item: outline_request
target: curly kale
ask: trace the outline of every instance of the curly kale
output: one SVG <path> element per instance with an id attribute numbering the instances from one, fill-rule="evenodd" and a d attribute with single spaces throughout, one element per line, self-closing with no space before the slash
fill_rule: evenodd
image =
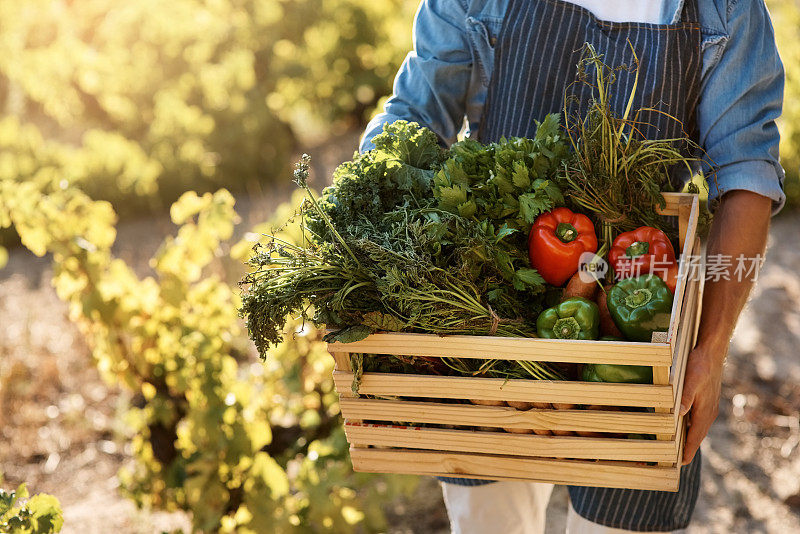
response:
<path id="1" fill-rule="evenodd" d="M 372 138 L 376 148 L 366 153 L 356 155 L 353 160 L 342 164 L 334 171 L 333 184 L 323 190 L 320 206 L 340 233 L 353 235 L 354 229 L 368 221 L 380 221 L 385 213 L 404 208 L 418 208 L 430 204 L 432 197 L 432 182 L 435 172 L 447 158 L 447 151 L 439 146 L 437 137 L 433 132 L 414 123 L 400 120 L 385 126 L 384 131 Z M 326 235 L 322 221 L 318 214 L 309 214 L 309 228 L 321 235 Z"/>

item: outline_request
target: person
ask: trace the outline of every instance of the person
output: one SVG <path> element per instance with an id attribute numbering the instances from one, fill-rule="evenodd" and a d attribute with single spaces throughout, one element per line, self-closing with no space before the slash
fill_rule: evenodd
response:
<path id="1" fill-rule="evenodd" d="M 702 170 L 716 178 L 709 183 L 709 200 L 715 214 L 707 243 L 707 258 L 760 258 L 764 252 L 770 217 L 784 205 L 783 172 L 778 159 L 779 134 L 775 122 L 782 109 L 784 71 L 776 48 L 770 17 L 762 0 L 423 0 L 415 17 L 413 47 L 396 76 L 392 93 L 383 111 L 368 124 L 359 149 L 373 149 L 371 141 L 385 123 L 400 119 L 415 121 L 433 130 L 445 146 L 453 143 L 464 126 L 466 135 L 487 143 L 511 136 L 533 137 L 538 119 L 563 109 L 566 88 L 574 82 L 583 44 L 589 42 L 610 66 L 631 63 L 634 50 L 639 61 L 639 79 L 635 94 L 637 108 L 653 106 L 678 119 L 684 130 L 708 155 Z M 690 415 L 678 493 L 569 486 L 570 502 L 567 532 L 673 531 L 687 527 L 698 496 L 700 471 L 699 446 L 717 415 L 723 366 L 733 330 L 751 287 L 752 279 L 729 276 L 707 280 L 697 342 L 689 357 L 680 411 Z M 545 512 L 552 485 L 520 482 L 493 482 L 442 478 L 444 495 L 453 533 L 543 533 Z M 620 115 L 635 83 L 631 70 L 620 70 L 613 88 L 612 107 Z M 655 118 L 655 136 L 672 139 L 675 121 Z"/>

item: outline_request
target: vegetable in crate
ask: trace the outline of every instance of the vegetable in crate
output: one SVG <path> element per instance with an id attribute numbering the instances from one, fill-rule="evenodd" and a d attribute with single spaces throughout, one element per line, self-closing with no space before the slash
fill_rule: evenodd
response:
<path id="1" fill-rule="evenodd" d="M 537 329 L 539 337 L 549 339 L 573 339 L 592 340 L 597 339 L 599 332 L 599 311 L 597 305 L 592 301 L 579 297 L 572 297 L 553 307 L 546 310 L 540 314 L 537 320 Z"/>
<path id="2" fill-rule="evenodd" d="M 652 367 L 644 366 L 603 364 L 588 364 L 584 366 L 581 377 L 581 381 L 592 382 L 629 383 L 652 384 Z"/>
<path id="3" fill-rule="evenodd" d="M 668 221 L 657 212 L 666 205 L 662 192 L 675 190 L 671 178 L 675 171 L 685 169 L 691 176 L 693 163 L 699 160 L 691 154 L 701 152 L 700 147 L 687 137 L 655 140 L 643 138 L 638 122 L 640 113 L 654 110 L 647 108 L 634 110 L 629 106 L 622 116 L 615 116 L 609 98 L 616 93 L 611 86 L 615 79 L 614 68 L 605 65 L 593 47 L 587 44 L 586 53 L 579 66 L 580 71 L 594 72 L 594 80 L 584 82 L 591 85 L 597 97 L 590 102 L 588 110 L 583 114 L 566 114 L 567 99 L 564 114 L 567 134 L 575 155 L 567 161 L 557 180 L 567 200 L 567 205 L 588 214 L 598 223 L 602 249 L 608 250 L 617 234 L 645 225 L 658 228 L 669 234 L 675 233 Z M 628 101 L 632 102 L 637 88 L 635 83 Z"/>
<path id="4" fill-rule="evenodd" d="M 623 334 L 616 325 L 612 317 L 608 308 L 608 292 L 612 286 L 611 284 L 605 284 L 600 292 L 598 291 L 595 301 L 598 306 L 600 319 L 600 332 L 602 336 L 623 339 Z"/>
<path id="5" fill-rule="evenodd" d="M 583 281 L 580 271 L 570 278 L 565 287 L 561 297 L 562 301 L 572 297 L 580 297 L 594 301 L 600 286 L 599 282 L 594 278 L 590 281 Z"/>
<path id="6" fill-rule="evenodd" d="M 449 156 L 433 179 L 433 193 L 441 209 L 469 218 L 486 221 L 498 228 L 505 227 L 521 232 L 519 242 L 524 244 L 526 233 L 538 215 L 564 203 L 561 191 L 552 180 L 570 154 L 563 135 L 558 114 L 550 114 L 538 126 L 534 139 L 518 138 L 503 139 L 488 145 L 483 145 L 474 140 L 468 139 L 454 144 L 450 149 Z"/>
<path id="7" fill-rule="evenodd" d="M 665 281 L 673 294 L 675 290 L 675 277 L 677 265 L 674 249 L 668 236 L 662 231 L 656 228 L 643 226 L 634 230 L 622 233 L 614 240 L 608 255 L 609 262 L 616 275 L 620 279 L 652 273 L 657 275 Z M 674 276 L 669 276 L 670 272 Z"/>
<path id="8" fill-rule="evenodd" d="M 673 298 L 672 294 L 664 282 L 655 275 L 649 274 L 638 277 L 621 280 L 609 290 L 607 301 L 608 307 L 614 322 L 628 340 L 646 342 L 651 340 L 652 333 L 658 331 L 667 331 L 669 327 Z"/>
<path id="9" fill-rule="evenodd" d="M 531 265 L 538 271 L 545 281 L 555 286 L 561 286 L 579 269 L 579 259 L 584 252 L 597 252 L 597 239 L 592 221 L 586 216 L 561 207 L 537 216 L 530 233 L 529 242 L 529 252 Z"/>
<path id="10" fill-rule="evenodd" d="M 563 204 L 564 200 L 560 190 L 552 180 L 569 154 L 559 122 L 559 115 L 548 115 L 539 125 L 534 139 L 512 138 L 485 145 L 469 139 L 456 143 L 451 147 L 448 158 L 434 176 L 432 190 L 439 209 L 467 219 L 477 221 L 489 241 L 496 240 L 500 246 L 489 248 L 472 246 L 460 248 L 463 268 L 468 271 L 470 277 L 485 278 L 485 294 L 494 310 L 501 315 L 514 315 L 519 313 L 518 305 L 528 301 L 530 312 L 522 315 L 533 323 L 545 297 L 533 297 L 549 290 L 541 275 L 530 266 L 527 250 L 528 231 L 538 215 Z M 485 269 L 487 262 L 502 279 L 488 277 Z"/>
<path id="11" fill-rule="evenodd" d="M 295 173 L 296 182 L 306 191 L 306 199 L 297 214 L 300 238 L 286 239 L 280 234 L 269 236 L 250 262 L 254 269 L 244 280 L 242 315 L 247 319 L 248 332 L 263 356 L 270 345 L 280 343 L 287 315 L 292 314 L 336 330 L 327 337 L 330 341 L 353 342 L 377 331 L 401 331 L 440 334 L 535 336 L 535 319 L 545 300 L 554 294 L 527 261 L 525 226 L 542 210 L 549 209 L 563 200 L 557 187 L 545 179 L 560 166 L 567 149 L 558 134 L 558 119 L 548 118 L 534 139 L 512 139 L 484 147 L 472 141 L 448 151 L 440 148 L 435 134 L 417 124 L 399 121 L 384 126 L 384 132 L 373 139 L 375 149 L 337 167 L 333 182 L 318 201 L 307 185 L 309 162 L 306 156 Z M 478 371 L 497 377 L 558 378 L 558 374 L 545 364 L 491 360 L 475 362 L 453 358 L 446 363 L 453 372 L 470 375 Z M 470 214 L 446 203 L 451 194 L 438 195 L 448 186 L 450 193 L 463 190 L 476 209 Z M 516 205 L 498 207 L 497 200 L 509 200 L 503 192 L 510 183 L 520 198 Z M 457 168 L 468 173 L 467 184 L 444 185 L 443 180 L 463 180 Z"/>

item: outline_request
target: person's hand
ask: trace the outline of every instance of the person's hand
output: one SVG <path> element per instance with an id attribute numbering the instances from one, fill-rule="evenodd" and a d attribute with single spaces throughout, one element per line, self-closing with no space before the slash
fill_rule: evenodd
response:
<path id="1" fill-rule="evenodd" d="M 721 391 L 722 372 L 726 349 L 714 349 L 698 346 L 689 355 L 681 403 L 680 414 L 684 415 L 689 411 L 689 425 L 686 437 L 682 465 L 686 465 L 691 462 L 717 416 Z"/>

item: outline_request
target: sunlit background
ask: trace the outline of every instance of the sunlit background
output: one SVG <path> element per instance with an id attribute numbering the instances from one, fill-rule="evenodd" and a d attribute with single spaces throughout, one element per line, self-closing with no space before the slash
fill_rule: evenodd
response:
<path id="1" fill-rule="evenodd" d="M 32 491 L 55 495 L 64 509 L 65 532 L 239 531 L 244 532 L 447 532 L 447 521 L 437 484 L 426 478 L 353 475 L 330 377 L 332 363 L 315 331 L 304 329 L 260 363 L 236 316 L 239 282 L 250 247 L 270 218 L 284 219 L 291 211 L 290 165 L 303 150 L 312 154 L 315 186 L 324 186 L 334 165 L 353 155 L 361 129 L 390 91 L 393 75 L 410 47 L 414 0 L 93 0 L 65 1 L 0 1 L 0 434 L 0 487 L 11 491 L 24 481 Z M 789 204 L 773 225 L 769 257 L 753 300 L 738 329 L 726 375 L 722 415 L 706 445 L 706 478 L 693 532 L 792 532 L 800 523 L 800 361 L 796 356 L 800 335 L 800 249 L 797 245 L 800 212 L 800 4 L 795 0 L 769 0 L 787 78 L 781 146 Z M 549 528 L 558 532 L 566 505 L 565 492 L 555 492 Z"/>

